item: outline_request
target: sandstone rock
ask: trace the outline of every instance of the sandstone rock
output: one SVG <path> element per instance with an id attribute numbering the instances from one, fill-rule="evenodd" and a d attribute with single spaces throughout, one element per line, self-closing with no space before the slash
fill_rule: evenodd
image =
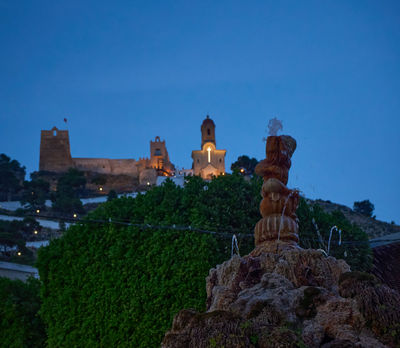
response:
<path id="1" fill-rule="evenodd" d="M 375 279 L 368 276 L 350 276 L 349 267 L 343 260 L 327 257 L 315 250 L 288 250 L 280 254 L 264 253 L 257 257 L 235 255 L 229 260 L 211 270 L 207 279 L 207 312 L 203 313 L 187 310 L 183 310 L 175 317 L 172 328 L 166 335 L 162 344 L 162 348 L 183 347 L 296 347 L 300 346 L 315 347 L 395 347 L 396 337 L 391 340 L 373 326 L 370 326 L 372 313 L 377 313 L 385 319 L 384 323 L 398 318 L 397 300 L 400 295 L 379 285 Z M 371 301 L 375 301 L 379 309 L 367 304 L 377 312 L 373 312 L 358 298 L 362 294 L 370 294 Z"/>
<path id="2" fill-rule="evenodd" d="M 216 311 L 205 313 L 197 313 L 191 310 L 183 310 L 178 313 L 173 322 L 172 330 L 167 333 L 164 338 L 161 347 L 164 348 L 172 347 L 177 348 L 187 348 L 232 347 L 239 348 L 254 347 L 246 333 L 247 328 L 242 318 L 226 311 Z"/>

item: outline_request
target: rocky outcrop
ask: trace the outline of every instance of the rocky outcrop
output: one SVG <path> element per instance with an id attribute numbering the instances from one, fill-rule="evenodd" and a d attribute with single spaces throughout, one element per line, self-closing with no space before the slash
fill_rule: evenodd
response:
<path id="1" fill-rule="evenodd" d="M 380 283 L 373 276 L 350 271 L 349 266 L 342 260 L 324 256 L 321 252 L 314 250 L 287 250 L 278 254 L 264 253 L 256 257 L 247 256 L 243 257 L 235 256 L 210 271 L 206 281 L 207 297 L 207 313 L 200 313 L 190 310 L 183 310 L 175 317 L 171 331 L 166 334 L 162 344 L 162 348 L 199 347 L 371 347 L 377 348 L 387 346 L 394 347 L 400 343 L 400 294 Z"/>

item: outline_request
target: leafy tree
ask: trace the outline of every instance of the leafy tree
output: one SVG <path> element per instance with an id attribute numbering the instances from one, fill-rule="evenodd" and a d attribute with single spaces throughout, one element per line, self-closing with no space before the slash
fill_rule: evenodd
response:
<path id="1" fill-rule="evenodd" d="M 374 210 L 374 206 L 369 200 L 366 200 L 362 201 L 358 201 L 354 202 L 353 209 L 356 212 L 364 215 L 369 217 L 373 217 L 372 216 Z"/>
<path id="2" fill-rule="evenodd" d="M 296 212 L 299 219 L 299 229 L 300 245 L 304 248 L 322 249 L 327 253 L 330 232 L 333 226 L 337 226 L 341 231 L 341 239 L 337 231 L 333 231 L 329 248 L 330 250 L 330 256 L 346 260 L 353 270 L 369 271 L 372 265 L 372 252 L 368 241 L 368 237 L 364 231 L 355 224 L 350 223 L 340 211 L 335 211 L 332 213 L 326 213 L 318 204 L 309 205 L 303 197 Z M 339 240 L 341 240 L 341 244 L 339 246 Z"/>
<path id="3" fill-rule="evenodd" d="M 22 196 L 20 201 L 22 205 L 28 204 L 30 209 L 39 209 L 37 208 L 44 209 L 45 207 L 45 202 L 48 197 L 49 199 L 49 183 L 42 179 L 33 179 L 30 181 L 24 181 Z"/>
<path id="4" fill-rule="evenodd" d="M 7 221 L 0 221 L 0 244 L 2 247 L 4 253 L 10 248 L 16 246 L 20 249 L 24 248 L 25 246 L 25 241 L 21 233 L 19 232 L 13 232 L 10 228 L 10 223 Z"/>
<path id="5" fill-rule="evenodd" d="M 52 206 L 55 211 L 66 213 L 71 213 L 75 212 L 79 213 L 83 212 L 83 208 L 82 203 L 79 197 L 83 192 L 85 187 L 86 181 L 84 173 L 75 169 L 71 168 L 69 171 L 60 177 L 57 184 L 57 188 L 56 192 L 52 196 Z"/>
<path id="6" fill-rule="evenodd" d="M 107 201 L 111 201 L 112 200 L 118 198 L 118 196 L 115 190 L 110 190 L 107 196 Z"/>
<path id="7" fill-rule="evenodd" d="M 59 223 L 59 229 L 61 232 L 65 232 L 66 230 L 66 225 L 64 221 L 62 219 Z"/>
<path id="8" fill-rule="evenodd" d="M 238 157 L 237 161 L 233 162 L 231 166 L 231 169 L 233 172 L 238 170 L 240 173 L 243 168 L 245 174 L 250 175 L 252 175 L 256 166 L 258 162 L 256 158 L 250 158 L 246 155 L 244 155 Z"/>
<path id="9" fill-rule="evenodd" d="M 41 227 L 37 221 L 30 217 L 28 217 L 23 220 L 16 220 L 8 221 L 0 220 L 0 231 L 1 259 L 24 264 L 33 264 L 34 260 L 34 255 L 25 245 L 27 240 L 33 239 L 34 233 L 35 230 L 40 231 Z M 18 248 L 17 251 L 9 249 L 14 247 Z M 15 255 L 18 250 L 22 255 Z"/>
<path id="10" fill-rule="evenodd" d="M 24 179 L 25 175 L 25 167 L 21 167 L 20 163 L 18 161 L 14 160 L 4 154 L 0 154 L 0 199 L 5 200 L 9 199 L 14 194 L 20 191 L 22 187 L 22 183 Z"/>
<path id="11" fill-rule="evenodd" d="M 40 281 L 35 279 L 31 278 L 25 283 L 19 280 L 12 280 L 0 277 L 0 341 L 2 347 L 19 348 L 27 347 L 32 348 L 44 347 L 46 338 L 44 325 L 39 315 L 39 311 L 41 303 L 39 294 L 40 290 Z"/>
<path id="12" fill-rule="evenodd" d="M 21 221 L 15 221 L 12 223 L 16 223 L 20 225 L 19 229 L 21 232 L 25 240 L 32 240 L 32 236 L 36 234 L 33 232 L 37 231 L 38 234 L 42 229 L 42 227 L 36 219 L 32 217 L 26 217 Z"/>

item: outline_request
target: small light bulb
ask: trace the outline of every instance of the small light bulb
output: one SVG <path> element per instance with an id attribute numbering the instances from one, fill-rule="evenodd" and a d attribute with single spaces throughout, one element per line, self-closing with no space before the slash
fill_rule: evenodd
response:
<path id="1" fill-rule="evenodd" d="M 38 231 L 36 230 L 35 229 L 34 234 L 38 234 Z"/>
<path id="2" fill-rule="evenodd" d="M 38 209 L 37 208 L 36 213 L 40 213 L 40 210 Z"/>
<path id="3" fill-rule="evenodd" d="M 78 216 L 76 215 L 78 214 L 74 213 L 73 216 L 75 218 Z"/>
<path id="4" fill-rule="evenodd" d="M 18 251 L 17 254 L 19 256 L 21 256 L 21 252 Z"/>
<path id="5" fill-rule="evenodd" d="M 101 191 L 104 189 L 101 187 L 98 189 Z"/>

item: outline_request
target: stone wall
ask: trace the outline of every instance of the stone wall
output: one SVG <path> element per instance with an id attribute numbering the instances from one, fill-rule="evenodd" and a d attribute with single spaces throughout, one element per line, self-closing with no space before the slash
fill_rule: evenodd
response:
<path id="1" fill-rule="evenodd" d="M 130 159 L 114 159 L 92 158 L 73 158 L 72 160 L 75 168 L 82 171 L 89 171 L 98 173 L 102 174 L 121 175 L 126 175 L 136 177 L 138 177 L 139 173 L 136 160 Z"/>

